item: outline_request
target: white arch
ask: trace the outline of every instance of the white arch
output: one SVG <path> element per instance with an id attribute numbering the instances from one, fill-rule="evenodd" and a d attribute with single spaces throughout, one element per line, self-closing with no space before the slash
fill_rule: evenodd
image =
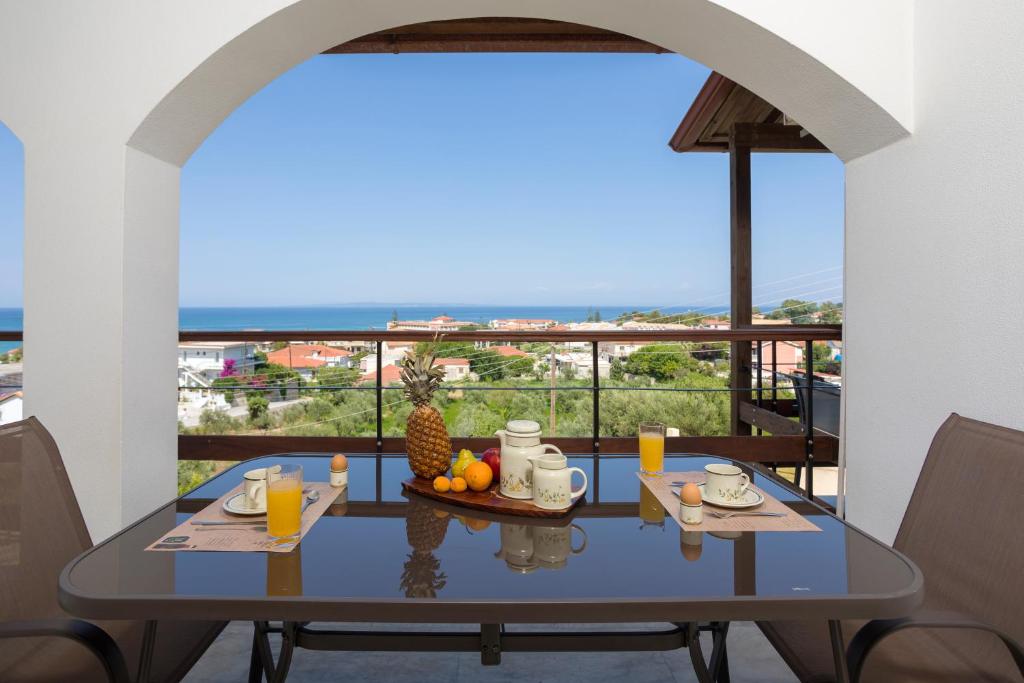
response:
<path id="1" fill-rule="evenodd" d="M 901 25 L 891 8 L 860 8 L 856 17 L 831 16 L 837 11 L 808 5 L 789 15 L 790 22 L 780 22 L 778 8 L 765 18 L 774 18 L 779 34 L 724 6 L 748 3 L 704 0 L 657 0 L 643 4 L 641 12 L 631 3 L 584 0 L 437 0 L 428 3 L 417 0 L 296 0 L 236 35 L 199 64 L 155 105 L 128 140 L 132 147 L 178 166 L 182 165 L 209 134 L 246 99 L 289 68 L 341 42 L 395 26 L 433 20 L 494 16 L 532 17 L 581 23 L 633 35 L 697 60 L 741 83 L 796 118 L 845 161 L 878 149 L 908 134 L 909 86 L 902 78 L 910 76 L 905 64 L 889 64 L 869 75 L 878 97 L 888 97 L 891 112 L 811 53 L 791 42 L 799 38 L 809 38 L 813 48 L 837 62 L 836 42 L 821 37 L 830 28 L 855 55 L 860 75 L 892 55 L 863 53 L 856 44 L 857 22 L 869 31 L 878 25 L 873 14 L 884 12 L 888 27 Z M 748 11 L 764 10 L 755 3 Z"/>
<path id="2" fill-rule="evenodd" d="M 865 0 L 854 7 L 811 0 L 645 0 L 641 3 L 618 0 L 220 0 L 216 2 L 142 3 L 131 0 L 90 3 L 59 0 L 59 11 L 43 3 L 0 4 L 0 90 L 0 115 L 23 141 L 26 161 L 26 409 L 40 417 L 58 439 L 92 534 L 102 538 L 172 496 L 176 462 L 175 394 L 159 388 L 173 383 L 177 322 L 179 169 L 210 132 L 241 103 L 285 70 L 338 43 L 393 26 L 433 20 L 491 16 L 536 17 L 597 26 L 642 38 L 700 61 L 752 89 L 792 115 L 845 160 L 861 157 L 907 135 L 910 124 L 913 7 L 910 0 Z M 84 330 L 97 342 L 86 365 L 65 353 L 68 331 Z"/>

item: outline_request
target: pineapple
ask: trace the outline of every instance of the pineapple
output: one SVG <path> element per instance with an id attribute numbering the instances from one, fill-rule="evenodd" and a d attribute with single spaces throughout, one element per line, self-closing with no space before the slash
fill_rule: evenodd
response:
<path id="1" fill-rule="evenodd" d="M 442 416 L 431 404 L 432 395 L 444 379 L 444 368 L 434 365 L 434 344 L 428 344 L 425 348 L 409 350 L 401 365 L 401 376 L 405 395 L 415 406 L 407 420 L 406 443 L 410 467 L 416 476 L 430 480 L 447 472 L 451 466 L 452 454 L 452 444 Z"/>
<path id="2" fill-rule="evenodd" d="M 433 555 L 433 551 L 440 547 L 444 540 L 450 520 L 448 516 L 437 516 L 432 506 L 415 499 L 411 499 L 406 510 L 406 524 L 407 540 L 412 549 L 403 567 L 401 586 L 407 598 L 434 598 L 439 590 L 443 589 L 447 580 L 446 575 L 440 571 L 440 561 Z"/>

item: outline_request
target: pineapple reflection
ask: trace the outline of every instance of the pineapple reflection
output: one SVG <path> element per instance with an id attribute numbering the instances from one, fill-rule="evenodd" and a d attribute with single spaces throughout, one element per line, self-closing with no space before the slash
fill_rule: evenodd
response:
<path id="1" fill-rule="evenodd" d="M 401 580 L 401 586 L 406 597 L 415 598 L 435 598 L 440 590 L 446 585 L 447 577 L 441 570 L 441 563 L 433 554 L 444 542 L 451 516 L 447 512 L 412 497 L 406 507 L 406 526 L 407 540 L 412 550 L 404 565 Z"/>

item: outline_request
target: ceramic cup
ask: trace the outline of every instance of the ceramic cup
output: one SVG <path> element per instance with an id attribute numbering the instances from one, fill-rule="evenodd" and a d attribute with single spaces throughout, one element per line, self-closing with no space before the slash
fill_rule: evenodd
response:
<path id="1" fill-rule="evenodd" d="M 550 569 L 560 569 L 566 565 L 567 558 L 571 555 L 578 555 L 585 550 L 587 543 L 587 536 L 583 529 L 574 523 L 569 526 L 559 527 L 534 527 L 534 540 L 535 550 L 533 558 L 540 566 Z M 577 547 L 572 547 L 572 534 L 574 530 L 579 532 L 581 539 L 581 544 Z"/>
<path id="2" fill-rule="evenodd" d="M 711 503 L 717 500 L 725 502 L 733 502 L 741 499 L 749 486 L 750 481 L 749 476 L 736 466 L 727 464 L 711 464 L 705 466 L 706 478 L 705 495 Z"/>
<path id="3" fill-rule="evenodd" d="M 280 466 L 273 466 L 269 468 L 259 468 L 247 471 L 243 475 L 245 507 L 252 510 L 266 510 L 266 491 L 268 476 L 273 480 L 279 471 Z"/>

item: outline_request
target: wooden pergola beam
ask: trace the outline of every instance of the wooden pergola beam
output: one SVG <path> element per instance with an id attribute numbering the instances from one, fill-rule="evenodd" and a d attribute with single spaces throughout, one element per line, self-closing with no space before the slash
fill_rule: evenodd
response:
<path id="1" fill-rule="evenodd" d="M 731 140 L 729 149 L 730 207 L 730 320 L 732 329 L 752 326 L 752 273 L 751 178 L 751 148 Z M 750 435 L 750 427 L 741 418 L 741 404 L 750 401 L 752 348 L 750 342 L 732 342 L 730 357 L 731 386 L 734 390 L 731 394 L 730 424 L 732 435 Z"/>
<path id="2" fill-rule="evenodd" d="M 584 52 L 607 53 L 665 53 L 670 51 L 648 42 L 623 34 L 574 23 L 537 19 L 494 17 L 427 22 L 389 29 L 360 37 L 326 50 L 324 54 L 462 53 L 479 52 L 554 52 L 563 53 Z"/>

